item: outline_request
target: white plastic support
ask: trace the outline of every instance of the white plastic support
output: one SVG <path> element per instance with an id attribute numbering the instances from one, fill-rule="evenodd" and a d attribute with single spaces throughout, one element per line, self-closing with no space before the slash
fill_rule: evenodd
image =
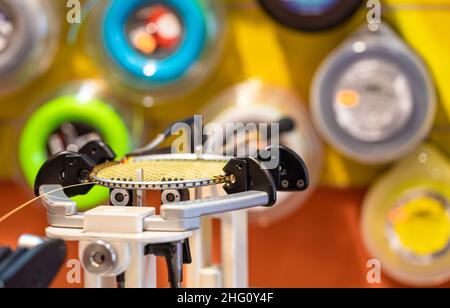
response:
<path id="1" fill-rule="evenodd" d="M 204 269 L 212 266 L 212 247 L 211 247 L 213 231 L 211 218 L 207 217 L 202 219 L 202 227 L 198 230 L 194 231 L 190 239 L 191 253 L 193 257 L 193 263 L 187 266 L 188 272 L 187 285 L 192 288 L 222 288 L 222 283 L 217 277 L 213 278 L 206 278 L 202 277 L 202 272 Z M 210 276 L 212 272 L 205 273 Z"/>
<path id="2" fill-rule="evenodd" d="M 100 206 L 96 208 L 86 212 L 84 216 L 84 230 L 88 232 L 105 232 L 128 233 L 142 233 L 144 230 L 144 218 L 154 215 L 156 209 L 152 208 L 131 207 L 105 206 Z"/>
<path id="3" fill-rule="evenodd" d="M 76 204 L 63 193 L 60 186 L 43 186 L 40 190 L 48 211 L 49 222 L 52 227 L 46 229 L 47 237 L 79 242 L 79 253 L 81 259 L 90 245 L 96 247 L 100 240 L 108 249 L 114 250 L 114 268 L 95 274 L 95 267 L 91 267 L 91 272 L 84 266 L 86 273 L 86 287 L 112 287 L 117 283 L 110 278 L 125 273 L 125 287 L 133 288 L 156 287 L 156 261 L 154 256 L 144 256 L 145 245 L 182 242 L 192 235 L 191 230 L 196 231 L 191 243 L 194 264 L 189 269 L 188 287 L 248 287 L 247 224 L 247 209 L 268 204 L 270 198 L 266 192 L 252 191 L 230 195 L 213 197 L 161 206 L 161 216 L 155 216 L 155 208 L 133 207 L 119 207 L 101 206 L 82 214 L 76 212 Z M 212 217 L 220 217 L 222 224 L 222 266 L 218 267 L 211 262 Z M 204 221 L 202 230 L 198 231 L 202 220 Z M 97 265 L 94 261 L 86 264 Z"/>
<path id="4" fill-rule="evenodd" d="M 192 256 L 195 261 L 188 268 L 188 275 L 187 286 L 194 288 L 249 288 L 248 275 L 248 212 L 244 210 L 222 214 L 216 218 L 220 220 L 221 230 L 221 264 L 212 264 L 210 255 L 213 238 L 212 237 L 213 230 L 211 226 L 212 222 L 212 218 L 208 217 L 202 220 L 202 225 L 200 230 L 194 232 L 191 241 Z"/>
<path id="5" fill-rule="evenodd" d="M 131 248 L 130 264 L 125 274 L 125 288 L 156 288 L 156 256 L 145 256 L 144 253 L 145 248 L 145 244 L 141 243 L 132 243 Z"/>
<path id="6" fill-rule="evenodd" d="M 202 221 L 200 231 L 195 231 L 191 239 L 191 252 L 194 262 L 188 268 L 188 273 L 187 286 L 193 288 L 249 288 L 248 275 L 248 214 L 247 210 L 241 210 L 212 216 L 205 217 Z M 212 223 L 213 219 L 219 219 L 221 228 L 221 237 L 220 241 L 221 251 L 221 260 L 220 264 L 213 264 L 209 256 L 212 250 L 213 236 L 213 232 Z M 196 191 L 196 197 L 219 196 L 224 195 L 224 191 L 215 186 L 200 192 Z"/>
<path id="7" fill-rule="evenodd" d="M 144 256 L 144 250 L 145 244 L 139 243 L 135 243 L 131 245 L 130 258 L 130 262 L 127 267 L 125 273 L 125 288 L 156 288 L 156 256 Z M 85 288 L 116 288 L 117 286 L 116 276 L 102 276 L 93 274 L 86 270 L 84 272 Z M 80 246 L 80 252 L 83 253 L 84 249 Z"/>
<path id="8" fill-rule="evenodd" d="M 223 273 L 223 287 L 228 288 L 249 288 L 248 277 L 248 212 L 245 210 L 223 214 L 221 216 L 221 233 L 222 253 L 221 257 L 222 263 L 221 265 Z"/>
<path id="9" fill-rule="evenodd" d="M 222 273 L 221 269 L 217 266 L 209 266 L 211 267 L 207 267 L 200 269 L 199 275 L 200 279 L 200 286 L 203 288 L 223 288 L 223 284 L 222 282 L 223 280 Z"/>
<path id="10" fill-rule="evenodd" d="M 82 229 L 60 228 L 51 227 L 46 229 L 47 236 L 50 238 L 57 238 L 69 241 L 79 241 L 79 254 L 81 261 L 88 246 L 100 241 L 110 244 L 116 253 L 117 260 L 115 267 L 109 275 L 97 275 L 89 272 L 84 264 L 85 274 L 85 287 L 90 288 L 115 288 L 117 285 L 116 280 L 116 276 L 122 273 L 125 273 L 125 288 L 152 288 L 156 287 L 156 257 L 151 255 L 144 255 L 145 246 L 151 244 L 171 243 L 183 241 L 191 236 L 191 232 L 165 232 L 143 231 L 139 233 L 131 232 L 107 232 L 109 226 L 113 231 L 117 231 L 116 227 L 111 225 L 106 221 L 100 218 L 99 223 L 106 222 L 109 224 L 101 226 L 102 231 L 87 231 Z M 120 208 L 115 208 L 117 217 L 120 217 Z M 123 211 L 127 212 L 128 208 L 122 208 Z M 141 218 L 140 226 L 143 224 L 143 218 Z M 129 231 L 134 231 L 132 227 Z"/>
<path id="11" fill-rule="evenodd" d="M 114 277 L 107 277 L 90 274 L 89 272 L 85 271 L 84 272 L 84 287 L 89 289 L 100 288 L 104 288 L 109 289 L 116 288 L 117 286 L 116 278 Z"/>

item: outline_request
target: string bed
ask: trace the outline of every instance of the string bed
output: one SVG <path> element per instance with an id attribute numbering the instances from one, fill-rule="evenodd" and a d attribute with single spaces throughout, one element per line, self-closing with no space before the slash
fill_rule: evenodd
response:
<path id="1" fill-rule="evenodd" d="M 112 188 L 143 189 L 187 188 L 201 186 L 206 186 L 226 183 L 233 181 L 233 176 L 224 174 L 226 173 L 222 170 L 228 161 L 222 160 L 204 160 L 200 159 L 196 160 L 169 159 L 159 160 L 139 160 L 130 159 L 120 162 L 112 162 L 103 164 L 96 167 L 91 174 L 91 179 L 100 185 Z M 143 178 L 138 178 L 139 170 L 142 170 Z"/>

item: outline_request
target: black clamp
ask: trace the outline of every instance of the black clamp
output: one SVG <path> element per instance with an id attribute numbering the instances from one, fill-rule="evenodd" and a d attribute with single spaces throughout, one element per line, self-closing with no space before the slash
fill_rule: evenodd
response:
<path id="1" fill-rule="evenodd" d="M 264 168 L 259 160 L 249 157 L 244 158 L 236 158 L 229 161 L 223 170 L 228 174 L 234 175 L 234 182 L 226 184 L 224 187 L 225 191 L 229 194 L 233 194 L 243 192 L 254 190 L 259 191 L 263 191 L 267 193 L 269 197 L 269 203 L 265 206 L 269 207 L 273 206 L 277 200 L 275 183 L 272 176 L 268 170 Z"/>
<path id="2" fill-rule="evenodd" d="M 105 162 L 114 160 L 116 156 L 112 149 L 102 141 L 92 141 L 87 144 L 78 152 L 74 152 L 64 151 L 53 156 L 42 166 L 37 175 L 34 186 L 35 195 L 39 197 L 39 190 L 42 185 L 59 185 L 66 187 L 84 183 L 89 180 L 90 173 L 98 165 Z M 68 197 L 87 194 L 93 188 L 95 184 L 82 186 L 66 188 L 64 191 Z"/>
<path id="3" fill-rule="evenodd" d="M 234 175 L 234 182 L 225 185 L 224 189 L 229 194 L 233 194 L 253 190 L 266 192 L 269 197 L 269 203 L 265 206 L 270 207 L 276 203 L 276 191 L 305 191 L 309 186 L 309 173 L 305 163 L 295 152 L 285 147 L 272 147 L 258 153 L 258 159 L 250 157 L 242 158 L 236 158 L 229 161 L 223 170 L 228 174 Z M 275 163 L 275 166 L 269 166 Z"/>
<path id="4" fill-rule="evenodd" d="M 269 170 L 273 178 L 278 191 L 287 192 L 305 191 L 309 187 L 310 183 L 309 171 L 305 163 L 301 157 L 291 149 L 281 146 L 277 147 L 270 147 L 264 151 L 260 151 L 258 154 L 258 158 L 263 164 L 266 162 L 278 162 L 276 167 Z"/>

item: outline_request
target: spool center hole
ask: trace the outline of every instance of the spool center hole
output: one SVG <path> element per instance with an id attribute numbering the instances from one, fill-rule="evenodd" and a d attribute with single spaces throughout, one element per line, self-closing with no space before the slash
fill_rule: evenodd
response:
<path id="1" fill-rule="evenodd" d="M 97 252 L 91 256 L 91 263 L 94 267 L 98 268 L 104 264 L 106 260 L 106 256 L 103 253 Z"/>
<path id="2" fill-rule="evenodd" d="M 13 38 L 14 32 L 14 24 L 11 16 L 9 13 L 7 8 L 5 7 L 0 3 L 0 54 L 6 50 L 10 44 Z"/>
<path id="3" fill-rule="evenodd" d="M 126 27 L 126 31 L 130 45 L 138 52 L 147 57 L 152 58 L 161 59 L 169 56 L 177 49 L 184 35 L 185 27 L 179 14 L 175 9 L 167 5 L 160 3 L 153 3 L 153 4 L 142 7 L 136 11 L 130 18 Z"/>

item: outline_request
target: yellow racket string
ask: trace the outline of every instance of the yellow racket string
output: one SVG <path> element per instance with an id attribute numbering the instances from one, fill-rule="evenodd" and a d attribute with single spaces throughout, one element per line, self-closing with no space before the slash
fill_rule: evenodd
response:
<path id="1" fill-rule="evenodd" d="M 203 180 L 226 181 L 228 178 L 223 169 L 227 161 L 203 160 L 158 160 L 136 161 L 131 160 L 129 161 L 103 164 L 94 169 L 91 175 L 95 180 L 109 180 L 114 181 L 137 182 L 153 183 L 157 182 L 196 181 Z M 143 179 L 137 179 L 137 170 L 143 170 Z"/>
<path id="2" fill-rule="evenodd" d="M 83 184 L 78 184 L 64 187 L 57 189 L 54 190 L 42 195 L 35 198 L 29 201 L 28 201 L 21 205 L 17 207 L 3 216 L 0 217 L 0 224 L 2 223 L 9 218 L 14 215 L 18 212 L 37 201 L 43 198 L 56 192 L 62 191 L 69 188 L 73 188 L 83 186 L 92 185 L 96 183 L 81 183 Z"/>

